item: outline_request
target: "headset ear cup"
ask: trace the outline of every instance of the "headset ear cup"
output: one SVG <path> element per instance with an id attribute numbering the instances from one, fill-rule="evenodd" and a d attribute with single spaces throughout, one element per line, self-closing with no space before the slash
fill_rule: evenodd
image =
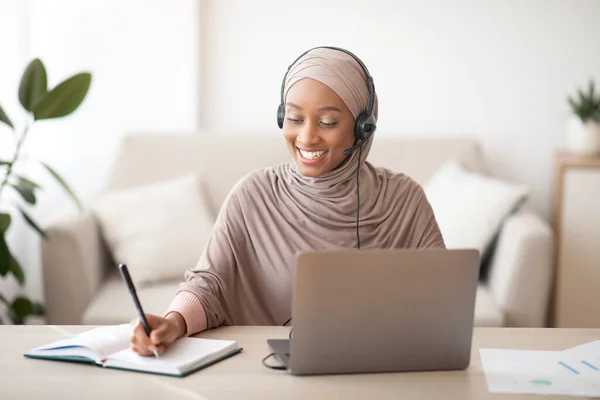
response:
<path id="1" fill-rule="evenodd" d="M 285 108 L 283 104 L 280 104 L 277 111 L 277 122 L 280 129 L 284 127 L 283 126 L 285 115 Z"/>
<path id="2" fill-rule="evenodd" d="M 369 135 L 374 133 L 376 129 L 376 118 L 372 115 L 368 115 L 362 127 L 365 137 Z"/>
<path id="3" fill-rule="evenodd" d="M 366 123 L 369 118 L 369 116 L 364 112 L 362 112 L 357 118 L 355 124 L 355 129 L 354 134 L 357 141 L 362 141 L 366 137 L 365 126 Z"/>

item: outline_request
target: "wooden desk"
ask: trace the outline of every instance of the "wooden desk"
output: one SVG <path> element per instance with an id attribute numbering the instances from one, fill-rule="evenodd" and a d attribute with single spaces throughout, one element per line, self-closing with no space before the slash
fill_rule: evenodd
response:
<path id="1" fill-rule="evenodd" d="M 325 376 L 294 377 L 282 371 L 269 370 L 262 365 L 261 360 L 268 352 L 266 338 L 286 338 L 289 327 L 224 327 L 197 336 L 237 340 L 244 348 L 244 352 L 184 378 L 175 378 L 106 369 L 89 365 L 52 361 L 27 359 L 21 355 L 31 348 L 65 337 L 63 332 L 76 333 L 93 328 L 89 326 L 0 326 L 0 399 L 94 399 L 111 400 L 122 399 L 186 399 L 197 400 L 238 399 L 388 399 L 510 399 L 541 398 L 537 396 L 503 395 L 489 395 L 479 356 L 479 347 L 549 350 L 560 350 L 594 340 L 600 339 L 600 329 L 475 328 L 471 364 L 466 371 L 411 373 L 391 373 Z"/>

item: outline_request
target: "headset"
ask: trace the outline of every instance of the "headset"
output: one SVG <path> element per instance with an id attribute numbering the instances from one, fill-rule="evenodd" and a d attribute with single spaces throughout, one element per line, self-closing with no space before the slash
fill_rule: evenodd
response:
<path id="1" fill-rule="evenodd" d="M 361 66 L 366 76 L 369 93 L 369 102 L 367 110 L 360 113 L 356 118 L 354 130 L 355 144 L 344 151 L 344 155 L 348 157 L 358 148 L 362 146 L 376 130 L 376 119 L 373 113 L 375 98 L 375 91 L 374 82 L 372 77 L 364 63 L 355 55 L 351 52 L 343 48 L 327 46 L 319 46 L 310 49 L 301 54 L 288 68 L 283 78 L 281 89 L 281 95 L 280 104 L 277 111 L 277 122 L 280 129 L 283 128 L 285 114 L 284 93 L 286 80 L 290 70 L 296 63 L 302 57 L 314 49 L 323 48 L 335 50 L 348 54 Z"/>

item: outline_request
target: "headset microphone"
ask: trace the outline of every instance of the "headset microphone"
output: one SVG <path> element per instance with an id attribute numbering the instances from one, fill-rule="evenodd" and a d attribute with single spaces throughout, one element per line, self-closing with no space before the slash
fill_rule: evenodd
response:
<path id="1" fill-rule="evenodd" d="M 370 137 L 375 132 L 375 128 L 373 126 L 373 129 L 368 133 L 364 139 L 358 141 L 358 143 L 351 147 L 345 150 L 344 149 L 344 154 L 346 157 L 350 156 L 353 152 L 364 144 Z"/>

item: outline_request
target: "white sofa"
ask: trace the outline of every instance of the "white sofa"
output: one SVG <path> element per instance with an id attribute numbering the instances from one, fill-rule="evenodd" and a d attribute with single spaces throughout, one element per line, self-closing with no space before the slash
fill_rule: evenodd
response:
<path id="1" fill-rule="evenodd" d="M 230 135 L 217 132 L 199 132 L 192 134 L 143 134 L 129 135 L 123 139 L 108 182 L 107 192 L 167 179 L 192 171 L 200 173 L 208 186 L 212 211 L 215 215 L 230 189 L 238 179 L 254 169 L 291 160 L 282 136 Z M 46 227 L 51 239 L 42 243 L 43 280 L 48 324 L 113 324 L 126 322 L 135 317 L 135 310 L 100 231 L 94 212 L 89 211 L 60 217 Z M 553 235 L 547 223 L 533 213 L 520 210 L 508 218 L 503 224 L 491 262 L 487 281 L 480 282 L 477 292 L 475 326 L 545 326 L 552 272 Z M 368 160 L 374 164 L 406 173 L 422 185 L 446 160 L 456 158 L 470 169 L 486 174 L 487 170 L 478 143 L 466 139 L 414 140 L 376 137 Z M 146 312 L 162 314 L 174 296 L 179 281 L 168 281 L 137 289 Z"/>

